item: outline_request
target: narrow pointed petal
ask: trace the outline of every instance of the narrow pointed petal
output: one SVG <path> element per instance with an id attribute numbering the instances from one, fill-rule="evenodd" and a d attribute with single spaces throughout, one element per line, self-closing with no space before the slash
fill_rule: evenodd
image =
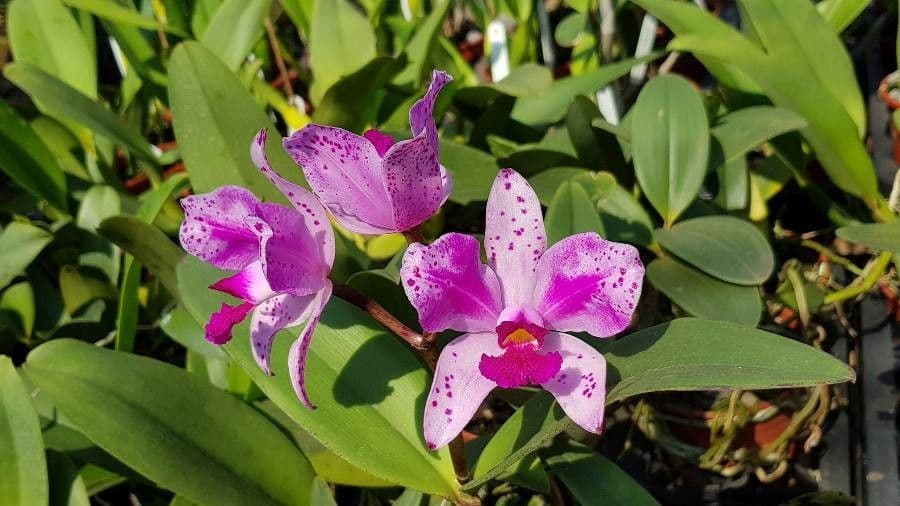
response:
<path id="1" fill-rule="evenodd" d="M 439 153 L 437 130 L 433 115 L 434 113 L 434 106 L 438 96 L 443 87 L 452 80 L 451 76 L 445 72 L 438 70 L 434 70 L 432 74 L 432 79 L 426 94 L 412 106 L 409 113 L 409 117 L 411 132 L 414 137 L 419 137 L 423 132 L 426 141 L 434 153 Z"/>
<path id="2" fill-rule="evenodd" d="M 557 352 L 546 352 L 542 350 L 538 351 L 531 344 L 509 346 L 499 355 L 483 354 L 479 362 L 479 370 L 484 376 L 503 388 L 515 388 L 531 384 L 539 384 L 545 382 L 556 375 L 559 371 L 562 363 L 562 356 Z"/>
<path id="3" fill-rule="evenodd" d="M 500 354 L 502 351 L 497 342 L 496 334 L 487 332 L 465 334 L 451 341 L 442 351 L 438 360 L 431 389 L 427 398 L 424 416 L 424 435 L 427 447 L 433 451 L 444 446 L 460 433 L 470 420 L 485 398 L 496 385 L 481 374 L 477 368 L 482 353 Z"/>
<path id="4" fill-rule="evenodd" d="M 210 288 L 230 295 L 255 305 L 272 296 L 275 294 L 269 285 L 264 274 L 261 261 L 255 261 L 234 275 L 220 280 L 210 286 Z"/>
<path id="5" fill-rule="evenodd" d="M 309 409 L 315 409 L 315 405 L 310 400 L 305 384 L 307 355 L 310 344 L 316 328 L 326 305 L 332 293 L 332 285 L 330 280 L 312 303 L 310 315 L 305 327 L 299 337 L 295 340 L 290 349 L 288 358 L 290 378 L 296 394 L 302 403 Z"/>
<path id="6" fill-rule="evenodd" d="M 268 299 L 258 305 L 253 312 L 250 327 L 250 339 L 254 358 L 261 369 L 267 374 L 271 374 L 270 361 L 271 349 L 275 334 L 283 329 L 299 325 L 308 318 L 311 306 L 317 295 L 313 294 L 300 297 L 288 294 L 281 294 Z"/>
<path id="7" fill-rule="evenodd" d="M 546 234 L 539 201 L 534 191 L 525 179 L 512 169 L 501 169 L 494 182 L 487 202 L 486 217 L 485 243 L 489 264 L 493 267 L 501 282 L 505 306 L 530 304 L 534 287 L 536 265 L 546 247 Z"/>
<path id="8" fill-rule="evenodd" d="M 321 256 L 329 266 L 333 265 L 335 250 L 335 241 L 332 228 L 324 208 L 317 198 L 309 191 L 283 178 L 272 169 L 266 155 L 265 146 L 268 131 L 261 128 L 251 145 L 251 157 L 254 164 L 285 196 L 294 207 L 303 217 L 306 227 L 317 239 L 321 246 L 322 252 Z"/>
<path id="9" fill-rule="evenodd" d="M 385 185 L 392 203 L 394 227 L 399 231 L 408 230 L 420 224 L 435 214 L 443 202 L 444 185 L 437 153 L 429 144 L 425 135 L 402 141 L 392 146 L 383 158 L 383 165 Z"/>
<path id="10" fill-rule="evenodd" d="M 181 226 L 179 236 L 182 247 L 190 254 L 221 269 L 236 270 L 241 269 L 257 258 L 259 252 L 258 241 L 256 237 L 243 222 L 247 217 L 254 214 L 258 199 L 248 190 L 234 186 L 225 186 L 206 194 L 189 196 L 181 200 L 181 205 L 185 213 L 185 218 Z"/>
<path id="11" fill-rule="evenodd" d="M 368 139 L 339 128 L 310 124 L 284 140 L 284 147 L 303 171 L 313 191 L 341 225 L 354 232 L 368 234 L 383 230 L 394 231 L 393 212 L 383 180 L 382 161 L 374 145 Z"/>
<path id="12" fill-rule="evenodd" d="M 383 133 L 377 130 L 371 129 L 363 132 L 363 137 L 370 141 L 374 146 L 379 156 L 383 157 L 388 150 L 395 142 L 392 136 Z"/>
<path id="13" fill-rule="evenodd" d="M 638 251 L 633 246 L 604 240 L 597 233 L 584 233 L 568 237 L 552 246 L 541 258 L 537 270 L 537 281 L 534 294 L 534 304 L 544 319 L 547 327 L 557 331 L 576 332 L 586 332 L 597 337 L 609 337 L 624 330 L 629 324 L 641 293 L 644 270 Z"/>
<path id="14" fill-rule="evenodd" d="M 442 187 L 441 200 L 441 207 L 448 199 L 452 192 L 453 188 L 453 184 L 452 179 L 446 167 L 440 164 L 441 182 Z"/>
<path id="15" fill-rule="evenodd" d="M 490 331 L 494 328 L 502 307 L 499 282 L 493 271 L 480 261 L 478 240 L 470 236 L 457 233 L 450 233 L 442 236 L 432 244 L 427 246 L 417 243 L 412 244 L 407 248 L 400 271 L 403 286 L 409 299 L 418 312 L 422 328 L 430 333 L 450 329 L 466 332 Z"/>
<path id="16" fill-rule="evenodd" d="M 598 351 L 583 341 L 568 334 L 553 332 L 547 335 L 541 351 L 549 353 L 556 352 L 562 356 L 562 365 L 558 373 L 540 386 L 552 393 L 566 414 L 576 423 L 587 431 L 599 434 L 603 427 L 606 387 L 606 361 Z"/>
<path id="17" fill-rule="evenodd" d="M 253 304 L 247 302 L 237 305 L 222 304 L 219 310 L 211 315 L 209 320 L 205 327 L 205 336 L 206 340 L 214 344 L 221 345 L 225 344 L 231 340 L 233 327 L 243 321 L 246 316 L 253 308 Z"/>
<path id="18" fill-rule="evenodd" d="M 316 292 L 321 289 L 331 267 L 321 257 L 321 249 L 317 238 L 313 237 L 305 227 L 303 217 L 298 211 L 278 204 L 263 203 L 258 206 L 258 216 L 247 218 L 248 225 L 259 237 L 262 268 L 272 289 L 277 292 L 285 292 L 300 296 Z"/>

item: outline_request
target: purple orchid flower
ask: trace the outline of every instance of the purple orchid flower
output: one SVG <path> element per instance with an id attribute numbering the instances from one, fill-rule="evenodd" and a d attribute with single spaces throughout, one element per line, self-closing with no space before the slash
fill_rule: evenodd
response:
<path id="1" fill-rule="evenodd" d="M 424 436 L 429 449 L 438 449 L 458 435 L 493 388 L 512 388 L 536 383 L 553 394 L 567 415 L 584 429 L 598 434 L 602 429 L 605 395 L 606 363 L 602 355 L 589 344 L 565 332 L 586 332 L 598 337 L 610 337 L 626 328 L 640 296 L 644 271 L 638 252 L 633 246 L 604 240 L 596 232 L 573 235 L 546 249 L 546 234 L 538 198 L 526 180 L 513 170 L 505 169 L 498 174 L 487 202 L 485 244 L 489 265 L 481 264 L 477 239 L 457 232 L 444 235 L 431 245 L 411 244 L 405 254 L 401 271 L 404 290 L 418 312 L 423 329 L 431 333 L 451 329 L 466 333 L 446 345 L 439 358 L 424 414 Z"/>
<path id="2" fill-rule="evenodd" d="M 239 271 L 209 287 L 231 295 L 243 301 L 236 305 L 223 304 L 211 317 L 205 328 L 206 339 L 215 344 L 225 344 L 232 338 L 232 329 L 252 312 L 250 333 L 253 355 L 260 368 L 267 374 L 271 374 L 270 355 L 274 336 L 279 330 L 307 324 L 289 351 L 289 371 L 292 384 L 299 399 L 306 407 L 313 408 L 305 387 L 305 367 L 308 348 L 317 323 L 332 292 L 332 284 L 328 277 L 333 264 L 335 252 L 334 234 L 324 208 L 310 192 L 283 179 L 271 169 L 265 154 L 266 130 L 260 130 L 251 146 L 251 156 L 255 165 L 284 193 L 294 207 L 261 202 L 247 189 L 228 185 L 206 194 L 187 197 L 181 201 L 186 216 L 180 230 L 180 242 L 187 252 L 217 268 Z"/>
<path id="3" fill-rule="evenodd" d="M 407 231 L 417 226 L 436 213 L 449 196 L 453 186 L 447 171 L 439 162 L 439 141 L 433 115 L 434 104 L 440 91 L 452 78 L 443 71 L 434 71 L 430 85 L 424 97 L 410 108 L 409 117 L 413 138 L 395 143 L 392 137 L 371 129 L 360 136 L 337 127 L 310 124 L 284 140 L 284 147 L 303 171 L 311 188 L 339 223 L 348 230 L 363 234 L 383 234 Z"/>

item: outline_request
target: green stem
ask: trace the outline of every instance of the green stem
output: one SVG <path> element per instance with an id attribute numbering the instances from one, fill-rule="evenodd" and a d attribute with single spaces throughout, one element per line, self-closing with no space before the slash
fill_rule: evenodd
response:
<path id="1" fill-rule="evenodd" d="M 841 290 L 826 295 L 824 299 L 824 304 L 831 304 L 854 298 L 872 289 L 884 273 L 890 262 L 893 255 L 889 252 L 882 252 L 865 270 L 865 275 L 860 277 L 849 286 Z"/>
<path id="2" fill-rule="evenodd" d="M 837 254 L 825 246 L 811 240 L 805 239 L 801 241 L 801 245 L 805 247 L 816 251 L 830 260 L 831 262 L 839 265 L 859 276 L 864 275 L 863 270 L 858 267 L 849 260 L 848 259 Z"/>

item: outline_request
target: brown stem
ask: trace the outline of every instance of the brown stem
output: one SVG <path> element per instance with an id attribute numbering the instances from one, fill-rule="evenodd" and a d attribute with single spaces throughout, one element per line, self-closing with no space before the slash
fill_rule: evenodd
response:
<path id="1" fill-rule="evenodd" d="M 414 331 L 401 322 L 382 306 L 372 299 L 353 288 L 345 284 L 333 282 L 333 294 L 342 299 L 355 305 L 366 312 L 385 327 L 405 341 L 412 347 L 422 353 L 429 351 L 430 346 L 425 342 L 422 335 Z"/>
<path id="2" fill-rule="evenodd" d="M 409 244 L 418 243 L 427 244 L 427 242 L 422 234 L 419 226 L 417 226 L 403 232 L 402 233 Z"/>
<path id="3" fill-rule="evenodd" d="M 457 479 L 460 484 L 464 484 L 468 482 L 471 477 L 467 467 L 467 464 L 465 456 L 463 435 L 462 432 L 448 444 L 452 462 L 456 475 Z"/>
<path id="4" fill-rule="evenodd" d="M 267 35 L 279 73 L 281 83 L 288 101 L 291 101 L 294 94 L 292 89 L 291 80 L 288 75 L 287 69 L 282 56 L 280 45 L 277 38 L 273 24 L 269 16 L 265 16 L 264 24 Z"/>

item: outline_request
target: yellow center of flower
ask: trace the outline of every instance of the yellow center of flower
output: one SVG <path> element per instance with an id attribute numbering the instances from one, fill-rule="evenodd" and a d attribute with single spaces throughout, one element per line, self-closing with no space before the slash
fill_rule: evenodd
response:
<path id="1" fill-rule="evenodd" d="M 523 328 L 519 328 L 508 334 L 504 339 L 503 346 L 506 346 L 514 344 L 524 344 L 529 343 L 535 340 L 535 337 L 529 332 Z"/>

